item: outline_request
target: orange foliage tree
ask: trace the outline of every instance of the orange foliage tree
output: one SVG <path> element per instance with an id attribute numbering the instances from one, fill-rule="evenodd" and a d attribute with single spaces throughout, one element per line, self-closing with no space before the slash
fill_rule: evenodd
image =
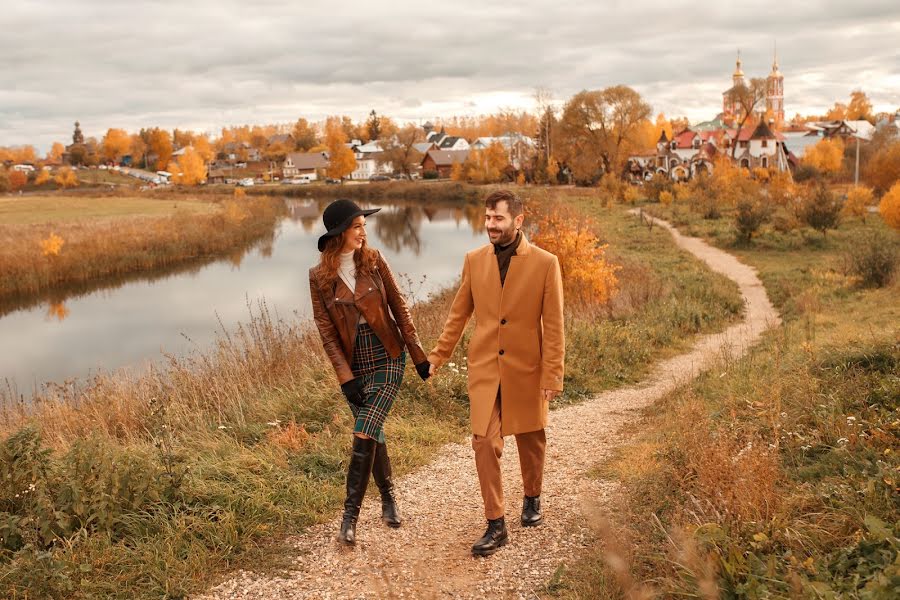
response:
<path id="1" fill-rule="evenodd" d="M 833 175 L 840 171 L 842 163 L 844 151 L 844 145 L 840 138 L 826 138 L 821 140 L 813 146 L 807 148 L 802 159 L 803 163 L 825 174 Z"/>
<path id="2" fill-rule="evenodd" d="M 900 231 L 900 182 L 894 184 L 886 194 L 882 198 L 879 204 L 879 212 L 881 216 L 888 225 L 894 229 Z"/>
<path id="3" fill-rule="evenodd" d="M 201 156 L 194 148 L 189 146 L 185 150 L 183 154 L 179 156 L 176 162 L 170 163 L 167 169 L 172 175 L 173 182 L 181 185 L 192 186 L 205 182 L 207 174 L 206 166 Z"/>
<path id="4" fill-rule="evenodd" d="M 356 159 L 351 149 L 346 146 L 347 136 L 342 118 L 333 116 L 326 119 L 324 145 L 326 146 L 329 157 L 329 165 L 325 172 L 329 178 L 342 179 L 353 173 L 357 166 Z"/>
<path id="5" fill-rule="evenodd" d="M 42 185 L 50 181 L 51 177 L 49 170 L 45 168 L 39 170 L 35 179 L 35 185 Z"/>
<path id="6" fill-rule="evenodd" d="M 169 164 L 173 151 L 173 146 L 172 139 L 168 131 L 155 128 L 150 130 L 147 143 L 148 147 L 148 153 L 157 155 L 155 167 L 158 171 L 164 168 Z"/>
<path id="7" fill-rule="evenodd" d="M 896 141 L 880 148 L 870 160 L 866 168 L 866 179 L 878 192 L 882 193 L 886 191 L 893 185 L 900 180 L 900 141 Z"/>
<path id="8" fill-rule="evenodd" d="M 60 187 L 65 188 L 75 187 L 78 186 L 78 180 L 74 172 L 68 167 L 63 167 L 58 170 L 54 178 L 55 183 Z"/>
<path id="9" fill-rule="evenodd" d="M 566 304 L 580 306 L 601 306 L 607 304 L 618 289 L 618 272 L 621 266 L 610 263 L 605 255 L 609 244 L 601 244 L 595 232 L 597 225 L 592 219 L 581 217 L 568 208 L 558 205 L 546 208 L 535 216 L 531 238 L 536 245 L 556 255 L 560 263 Z"/>
<path id="10" fill-rule="evenodd" d="M 473 150 L 469 152 L 465 161 L 458 166 L 454 164 L 450 176 L 455 180 L 476 183 L 494 183 L 502 181 L 504 170 L 508 165 L 508 159 L 506 151 L 501 144 L 494 142 L 483 150 Z"/>
<path id="11" fill-rule="evenodd" d="M 48 161 L 55 162 L 60 162 L 65 151 L 65 147 L 62 143 L 58 142 L 54 142 L 46 157 Z"/>
<path id="12" fill-rule="evenodd" d="M 25 173 L 17 170 L 11 170 L 8 175 L 9 189 L 12 191 L 16 191 L 20 189 L 26 185 L 28 177 Z"/>
<path id="13" fill-rule="evenodd" d="M 131 145 L 131 139 L 128 133 L 122 129 L 110 128 L 105 135 L 101 143 L 101 155 L 104 161 L 111 162 L 120 162 L 123 156 L 129 152 Z"/>
<path id="14" fill-rule="evenodd" d="M 874 205 L 874 196 L 873 192 L 870 188 L 863 186 L 859 186 L 851 189 L 848 193 L 843 209 L 846 214 L 859 217 L 864 221 L 869 206 Z"/>

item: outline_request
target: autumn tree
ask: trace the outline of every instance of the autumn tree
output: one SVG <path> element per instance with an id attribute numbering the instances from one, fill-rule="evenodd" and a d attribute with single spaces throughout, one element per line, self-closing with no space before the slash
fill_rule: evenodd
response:
<path id="1" fill-rule="evenodd" d="M 160 170 L 164 169 L 170 162 L 173 150 L 172 138 L 168 131 L 157 128 L 149 129 L 147 138 L 148 154 L 155 154 L 157 158 L 153 168 Z"/>
<path id="2" fill-rule="evenodd" d="M 292 134 L 295 144 L 295 149 L 300 151 L 307 152 L 311 149 L 319 144 L 316 129 L 304 118 L 299 118 L 293 127 Z"/>
<path id="3" fill-rule="evenodd" d="M 109 128 L 102 140 L 100 152 L 102 159 L 106 162 L 112 162 L 116 163 L 120 162 L 123 156 L 128 153 L 131 146 L 131 139 L 127 132 L 123 129 Z"/>
<path id="4" fill-rule="evenodd" d="M 560 150 L 559 158 L 570 167 L 577 181 L 584 183 L 595 183 L 604 172 L 618 174 L 624 165 L 628 152 L 634 145 L 641 121 L 649 118 L 652 109 L 632 88 L 619 85 L 600 90 L 578 92 L 565 106 L 558 130 L 560 143 L 555 146 Z"/>
<path id="5" fill-rule="evenodd" d="M 382 146 L 383 150 L 380 154 L 378 160 L 380 164 L 389 164 L 395 172 L 400 171 L 410 178 L 412 166 L 422 161 L 422 153 L 415 148 L 415 144 L 424 141 L 424 131 L 417 125 L 411 123 L 398 130 L 396 134 L 390 138 L 382 140 Z"/>
<path id="6" fill-rule="evenodd" d="M 54 142 L 51 148 L 48 152 L 46 158 L 48 161 L 56 163 L 61 161 L 63 155 L 65 151 L 65 147 L 62 143 L 58 142 Z"/>
<path id="7" fill-rule="evenodd" d="M 181 185 L 190 186 L 194 186 L 206 181 L 207 171 L 205 163 L 199 153 L 193 147 L 188 146 L 175 162 L 170 163 L 166 170 L 171 173 L 173 182 Z"/>
<path id="8" fill-rule="evenodd" d="M 847 119 L 848 109 L 847 105 L 843 103 L 839 102 L 835 102 L 832 108 L 826 113 L 825 118 L 827 120 L 842 120 Z"/>
<path id="9" fill-rule="evenodd" d="M 54 178 L 54 182 L 61 188 L 69 188 L 78 186 L 78 180 L 73 170 L 68 167 L 63 167 L 58 169 Z"/>
<path id="10" fill-rule="evenodd" d="M 874 187 L 877 192 L 885 192 L 900 180 L 900 139 L 883 145 L 871 158 L 866 166 L 865 173 L 867 181 Z"/>
<path id="11" fill-rule="evenodd" d="M 215 158 L 215 151 L 212 144 L 209 139 L 208 135 L 204 134 L 202 135 L 197 135 L 194 139 L 193 144 L 193 148 L 204 163 L 209 163 Z"/>
<path id="12" fill-rule="evenodd" d="M 46 168 L 44 168 L 39 170 L 35 178 L 35 185 L 40 186 L 50 181 L 51 177 L 50 171 Z"/>
<path id="13" fill-rule="evenodd" d="M 339 117 L 329 117 L 326 121 L 324 146 L 326 146 L 329 158 L 329 165 L 326 171 L 328 177 L 342 180 L 353 172 L 357 166 L 356 160 L 352 150 L 346 145 L 347 137 L 343 119 Z"/>
<path id="14" fill-rule="evenodd" d="M 900 232 L 900 182 L 894 184 L 882 198 L 879 204 L 879 213 L 887 225 Z"/>
<path id="15" fill-rule="evenodd" d="M 24 187 L 27 183 L 28 177 L 24 172 L 13 169 L 8 172 L 8 186 L 10 191 L 17 191 Z"/>
<path id="16" fill-rule="evenodd" d="M 455 164 L 450 177 L 456 180 L 482 184 L 500 182 L 508 165 L 508 155 L 502 144 L 495 142 L 483 150 L 473 150 L 469 152 L 465 160 L 457 169 Z"/>
<path id="17" fill-rule="evenodd" d="M 824 138 L 814 145 L 806 149 L 802 160 L 803 164 L 808 166 L 826 175 L 833 175 L 839 172 L 841 168 L 844 151 L 844 144 L 840 138 L 835 137 L 831 138 Z"/>
<path id="18" fill-rule="evenodd" d="M 144 136 L 140 133 L 130 135 L 130 143 L 128 153 L 131 157 L 131 164 L 136 166 L 143 163 L 146 155 L 148 146 Z"/>
<path id="19" fill-rule="evenodd" d="M 737 107 L 741 117 L 737 124 L 737 129 L 739 133 L 753 117 L 754 113 L 765 99 L 767 87 L 766 80 L 762 78 L 752 78 L 748 84 L 741 83 L 731 88 L 726 94 L 727 102 Z M 731 153 L 732 159 L 735 157 L 738 145 L 736 142 L 732 147 Z"/>
<path id="20" fill-rule="evenodd" d="M 844 213 L 850 216 L 859 217 L 864 223 L 868 208 L 874 204 L 874 195 L 872 189 L 865 186 L 857 186 L 850 189 L 847 194 L 847 198 L 844 204 Z"/>
<path id="21" fill-rule="evenodd" d="M 863 91 L 858 89 L 851 92 L 850 101 L 846 113 L 846 118 L 850 120 L 867 120 L 871 122 L 874 120 L 873 115 L 873 106 L 867 95 Z"/>

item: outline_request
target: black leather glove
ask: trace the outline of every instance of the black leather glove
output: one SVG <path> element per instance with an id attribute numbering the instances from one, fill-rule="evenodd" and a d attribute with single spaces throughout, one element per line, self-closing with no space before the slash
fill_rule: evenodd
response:
<path id="1" fill-rule="evenodd" d="M 418 374 L 424 382 L 426 380 L 430 377 L 430 370 L 431 364 L 428 360 L 422 362 L 415 365 Z"/>
<path id="2" fill-rule="evenodd" d="M 350 403 L 360 407 L 365 406 L 366 397 L 364 391 L 364 386 L 362 378 L 357 377 L 341 385 L 342 392 Z"/>

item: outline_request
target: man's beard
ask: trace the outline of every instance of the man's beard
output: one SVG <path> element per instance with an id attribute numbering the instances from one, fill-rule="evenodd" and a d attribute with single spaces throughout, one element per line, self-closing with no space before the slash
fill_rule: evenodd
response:
<path id="1" fill-rule="evenodd" d="M 489 234 L 493 232 L 501 234 L 496 240 L 491 239 L 491 242 L 496 246 L 506 246 L 514 241 L 517 233 L 516 229 L 513 227 L 508 230 L 492 229 L 487 230 Z"/>

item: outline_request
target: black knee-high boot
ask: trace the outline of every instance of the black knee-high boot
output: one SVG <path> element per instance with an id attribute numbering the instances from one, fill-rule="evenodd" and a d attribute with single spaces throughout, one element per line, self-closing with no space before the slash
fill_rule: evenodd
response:
<path id="1" fill-rule="evenodd" d="M 356 537 L 356 525 L 362 503 L 371 474 L 375 455 L 376 440 L 370 438 L 366 439 L 354 436 L 351 459 L 347 472 L 346 497 L 342 522 L 340 532 L 337 539 L 341 543 L 347 545 L 355 545 Z"/>
<path id="2" fill-rule="evenodd" d="M 376 447 L 374 464 L 373 465 L 373 476 L 381 494 L 382 506 L 382 519 L 384 523 L 390 527 L 395 528 L 400 527 L 401 521 L 393 493 L 392 471 L 387 449 L 386 444 L 378 443 Z"/>

